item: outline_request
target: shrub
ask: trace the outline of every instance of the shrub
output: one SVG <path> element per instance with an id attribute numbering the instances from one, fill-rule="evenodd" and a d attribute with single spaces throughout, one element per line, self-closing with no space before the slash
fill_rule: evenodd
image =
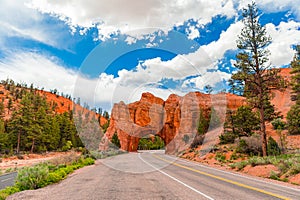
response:
<path id="1" fill-rule="evenodd" d="M 216 160 L 220 162 L 225 162 L 226 156 L 223 154 L 219 152 L 218 152 L 215 157 Z"/>
<path id="2" fill-rule="evenodd" d="M 84 166 L 91 165 L 95 163 L 95 160 L 91 158 L 87 158 L 83 160 L 83 162 Z"/>
<path id="3" fill-rule="evenodd" d="M 16 193 L 20 191 L 18 187 L 14 186 L 9 186 L 2 190 L 0 190 L 0 200 L 4 200 L 10 195 Z"/>
<path id="4" fill-rule="evenodd" d="M 244 153 L 250 155 L 261 155 L 262 153 L 261 142 L 260 135 L 255 134 L 249 137 L 242 137 L 242 138 L 237 140 L 238 144 L 237 147 L 236 152 L 240 153 Z"/>
<path id="5" fill-rule="evenodd" d="M 189 135 L 185 134 L 183 138 L 183 141 L 186 143 L 184 144 L 188 144 L 190 139 Z"/>
<path id="6" fill-rule="evenodd" d="M 235 160 L 239 157 L 238 156 L 235 151 L 232 155 L 231 153 L 230 160 Z"/>
<path id="7" fill-rule="evenodd" d="M 277 173 L 273 171 L 271 171 L 270 174 L 270 178 L 276 180 L 280 180 L 279 176 L 278 178 L 278 173 Z"/>
<path id="8" fill-rule="evenodd" d="M 270 136 L 268 140 L 267 149 L 268 156 L 269 155 L 274 155 L 272 156 L 279 155 L 281 154 L 281 150 L 277 142 Z"/>
<path id="9" fill-rule="evenodd" d="M 229 165 L 233 168 L 237 168 L 239 170 L 243 169 L 244 167 L 248 165 L 249 164 L 245 161 L 241 161 L 243 162 L 239 162 Z"/>
<path id="10" fill-rule="evenodd" d="M 300 173 L 300 163 L 296 163 L 293 165 L 292 166 L 289 171 L 288 170 L 289 175 L 294 175 Z"/>
<path id="11" fill-rule="evenodd" d="M 237 137 L 237 135 L 231 132 L 227 132 L 223 133 L 223 134 L 219 136 L 220 142 L 220 144 L 230 144 L 234 143 L 234 142 Z"/>
<path id="12" fill-rule="evenodd" d="M 47 179 L 49 171 L 48 167 L 44 164 L 40 164 L 32 167 L 24 167 L 23 169 L 19 170 L 18 175 L 16 180 L 16 184 L 19 188 L 20 190 L 35 189 L 39 188 L 43 185 L 45 180 Z"/>
<path id="13" fill-rule="evenodd" d="M 248 146 L 245 140 L 243 139 L 242 139 L 238 141 L 238 145 L 236 149 L 237 152 L 240 153 L 247 153 L 248 147 Z"/>
<path id="14" fill-rule="evenodd" d="M 197 135 L 194 139 L 190 147 L 192 148 L 196 148 L 200 145 L 202 145 L 205 137 L 204 135 Z"/>
<path id="15" fill-rule="evenodd" d="M 59 174 L 55 172 L 50 172 L 52 173 L 49 173 L 47 181 L 49 184 L 59 182 L 63 177 L 62 178 Z"/>

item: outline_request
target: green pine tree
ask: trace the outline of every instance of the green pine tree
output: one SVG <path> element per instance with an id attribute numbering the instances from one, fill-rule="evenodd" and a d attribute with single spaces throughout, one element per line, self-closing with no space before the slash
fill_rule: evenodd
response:
<path id="1" fill-rule="evenodd" d="M 269 101 L 269 88 L 278 86 L 275 84 L 279 80 L 278 75 L 278 70 L 271 69 L 268 56 L 270 54 L 267 48 L 271 41 L 271 37 L 267 35 L 265 27 L 261 26 L 258 20 L 259 16 L 256 5 L 253 1 L 246 9 L 243 9 L 243 19 L 244 27 L 240 33 L 237 45 L 241 52 L 237 56 L 237 62 L 235 66 L 238 70 L 238 72 L 232 76 L 232 79 L 242 81 L 244 85 L 244 96 L 246 96 L 250 104 L 259 111 L 260 125 L 260 130 L 262 138 L 262 142 L 263 156 L 267 156 L 266 118 L 265 120 L 266 109 L 265 106 L 267 101 Z"/>
<path id="2" fill-rule="evenodd" d="M 296 101 L 296 104 L 292 106 L 290 110 L 287 115 L 287 120 L 288 130 L 291 135 L 300 134 L 300 46 L 299 44 L 296 48 L 296 52 L 293 60 L 290 65 L 291 66 L 292 82 L 291 82 L 293 93 L 292 99 Z"/>
<path id="3" fill-rule="evenodd" d="M 120 148 L 121 146 L 120 141 L 118 137 L 117 133 L 114 133 L 113 137 L 112 135 L 112 140 L 111 141 L 116 147 Z"/>
<path id="4" fill-rule="evenodd" d="M 290 65 L 291 69 L 292 78 L 292 82 L 291 82 L 293 93 L 292 100 L 296 100 L 296 103 L 299 104 L 300 104 L 300 45 L 297 45 L 296 48 L 296 52 L 294 57 Z"/>

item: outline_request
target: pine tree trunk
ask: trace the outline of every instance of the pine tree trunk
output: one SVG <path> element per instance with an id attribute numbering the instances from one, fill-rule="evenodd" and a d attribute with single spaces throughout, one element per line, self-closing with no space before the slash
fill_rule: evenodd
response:
<path id="1" fill-rule="evenodd" d="M 16 153 L 19 154 L 20 150 L 20 141 L 21 137 L 21 133 L 19 130 L 18 135 L 17 144 L 17 148 Z"/>
<path id="2" fill-rule="evenodd" d="M 35 142 L 33 138 L 32 140 L 31 153 L 33 153 L 34 149 Z"/>
<path id="3" fill-rule="evenodd" d="M 265 123 L 264 110 L 263 105 L 260 109 L 260 120 L 261 126 L 260 124 L 261 129 L 262 145 L 262 150 L 263 156 L 267 156 L 267 143 L 266 128 Z"/>

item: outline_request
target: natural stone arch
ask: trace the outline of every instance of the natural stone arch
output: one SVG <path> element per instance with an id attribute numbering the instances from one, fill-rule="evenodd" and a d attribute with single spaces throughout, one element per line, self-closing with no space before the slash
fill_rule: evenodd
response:
<path id="1" fill-rule="evenodd" d="M 166 153 L 175 154 L 187 148 L 197 132 L 198 117 L 201 110 L 208 111 L 213 106 L 217 108 L 228 107 L 234 109 L 246 103 L 245 102 L 244 98 L 233 95 L 221 94 L 214 95 L 212 102 L 212 95 L 204 94 L 197 92 L 193 92 L 181 97 L 173 94 L 165 101 L 149 93 L 145 93 L 142 95 L 141 100 L 127 105 L 123 102 L 114 105 L 112 112 L 110 125 L 100 146 L 100 150 L 103 150 L 107 143 L 112 137 L 114 133 L 117 133 L 121 144 L 121 149 L 128 151 L 137 151 L 139 139 L 150 133 L 161 137 L 165 143 L 166 149 Z M 213 139 L 215 140 L 220 131 L 216 134 L 212 134 Z M 235 101 L 234 105 L 231 104 Z M 185 141 L 189 138 L 188 142 Z"/>

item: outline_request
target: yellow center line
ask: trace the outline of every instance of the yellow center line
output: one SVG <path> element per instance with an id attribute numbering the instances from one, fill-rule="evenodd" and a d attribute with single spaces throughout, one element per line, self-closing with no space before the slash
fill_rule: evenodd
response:
<path id="1" fill-rule="evenodd" d="M 202 175 L 203 175 L 219 180 L 235 185 L 255 191 L 272 196 L 277 198 L 287 200 L 291 200 L 287 197 L 286 197 L 270 192 L 266 191 L 262 189 L 257 188 L 247 185 L 234 181 L 218 176 L 214 175 L 189 167 L 173 162 L 160 157 L 161 156 L 159 156 L 152 154 L 156 158 L 171 164 L 179 167 L 182 168 L 198 173 Z"/>

